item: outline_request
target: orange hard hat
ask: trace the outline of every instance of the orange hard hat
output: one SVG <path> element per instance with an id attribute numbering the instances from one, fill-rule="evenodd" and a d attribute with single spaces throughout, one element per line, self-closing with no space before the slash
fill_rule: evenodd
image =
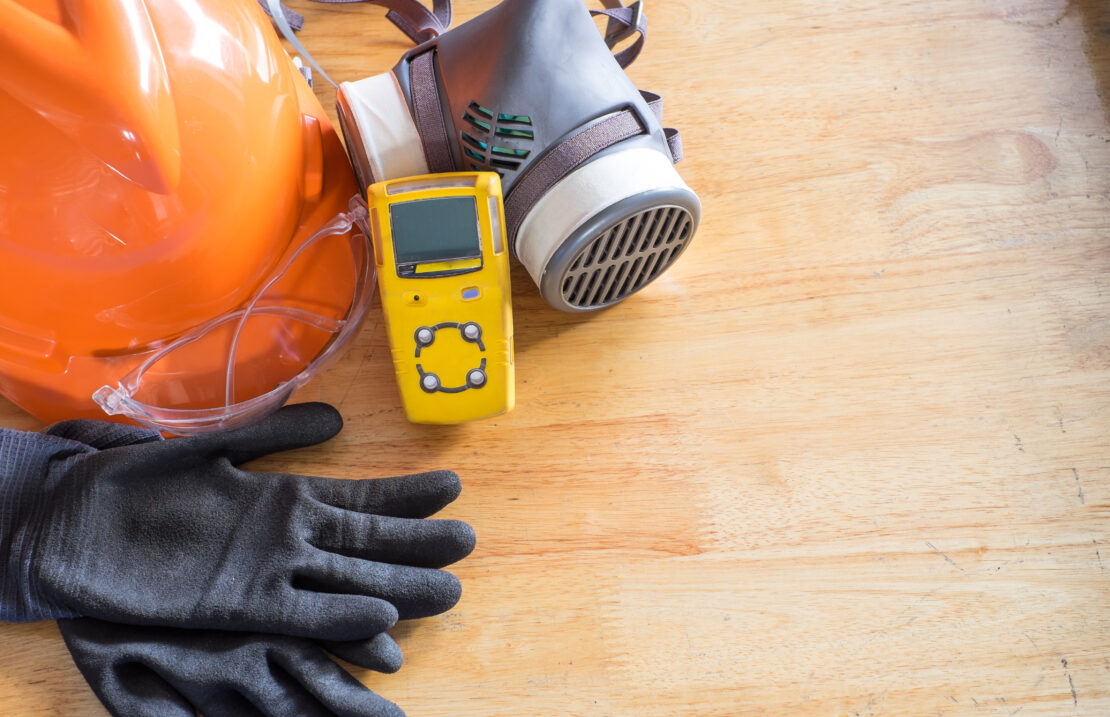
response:
<path id="1" fill-rule="evenodd" d="M 115 414 L 183 434 L 243 422 L 277 406 L 353 333 L 370 297 L 365 245 L 347 205 L 358 189 L 346 155 L 323 110 L 254 0 L 0 0 L 0 323 L 0 393 L 44 421 Z"/>

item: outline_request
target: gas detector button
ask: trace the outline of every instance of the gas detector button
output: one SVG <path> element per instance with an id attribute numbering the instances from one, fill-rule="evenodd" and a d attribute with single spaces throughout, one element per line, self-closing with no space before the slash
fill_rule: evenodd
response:
<path id="1" fill-rule="evenodd" d="M 427 373 L 421 377 L 421 387 L 427 392 L 434 392 L 440 385 L 439 379 L 435 374 Z"/>
<path id="2" fill-rule="evenodd" d="M 467 373 L 467 382 L 470 387 L 475 388 L 479 388 L 485 384 L 487 379 L 485 372 L 481 369 L 473 369 Z"/>
<path id="3" fill-rule="evenodd" d="M 462 334 L 465 340 L 471 341 L 475 341 L 480 338 L 481 332 L 480 326 L 476 323 L 472 322 L 468 322 L 461 327 Z"/>
<path id="4" fill-rule="evenodd" d="M 416 330 L 414 337 L 418 346 L 424 347 L 430 345 L 434 342 L 435 333 L 430 327 L 422 326 Z"/>

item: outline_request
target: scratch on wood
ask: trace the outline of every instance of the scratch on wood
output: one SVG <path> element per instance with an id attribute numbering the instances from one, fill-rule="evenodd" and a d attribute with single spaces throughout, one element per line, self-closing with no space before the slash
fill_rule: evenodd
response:
<path id="1" fill-rule="evenodd" d="M 1095 546 L 1096 557 L 1098 561 L 1101 570 L 1105 571 L 1106 569 L 1101 559 L 1100 551 L 1097 547 L 1098 543 L 1097 539 L 1093 539 L 1092 542 Z"/>
<path id="2" fill-rule="evenodd" d="M 1015 444 L 1017 448 L 1020 452 L 1024 453 L 1025 451 L 1023 444 L 1019 436 L 1015 433 L 1013 436 L 1015 440 Z"/>
<path id="3" fill-rule="evenodd" d="M 925 541 L 925 544 L 932 550 L 941 556 L 943 559 L 962 572 L 967 572 L 953 560 L 929 541 Z"/>
<path id="4" fill-rule="evenodd" d="M 1068 664 L 1066 659 L 1060 659 L 1069 682 L 1071 692 L 1073 699 L 1073 703 L 1076 707 L 1078 704 L 1077 693 L 1072 676 L 1071 676 L 1069 671 L 1067 670 Z"/>
<path id="5" fill-rule="evenodd" d="M 1076 468 L 1071 468 L 1076 482 L 1078 487 L 1078 496 L 1082 504 L 1085 504 L 1085 498 L 1082 487 Z"/>

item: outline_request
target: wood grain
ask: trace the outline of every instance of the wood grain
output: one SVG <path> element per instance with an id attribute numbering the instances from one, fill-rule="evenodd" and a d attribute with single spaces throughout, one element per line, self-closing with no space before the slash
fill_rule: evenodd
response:
<path id="1" fill-rule="evenodd" d="M 260 467 L 347 477 L 385 475 L 440 466 L 459 470 L 465 493 L 445 514 L 472 522 L 479 547 L 458 569 L 465 597 L 452 613 L 397 628 L 407 665 L 396 675 L 357 674 L 415 717 L 425 715 L 1110 715 L 1110 482 L 1110 130 L 1110 10 L 1097 0 L 796 1 L 653 0 L 648 48 L 629 73 L 637 83 L 667 97 L 667 122 L 683 129 L 687 157 L 679 169 L 704 202 L 704 222 L 695 242 L 674 269 L 638 296 L 596 316 L 568 316 L 546 309 L 524 270 L 514 269 L 519 407 L 505 418 L 454 428 L 413 427 L 402 419 L 380 318 L 371 316 L 350 353 L 301 397 L 334 402 L 348 420 L 345 431 L 328 445 L 262 461 Z M 0 629 L 0 715 L 100 715 L 102 710 L 69 661 L 53 624 L 29 624 Z M 309 18 L 301 38 L 336 79 L 351 80 L 389 69 L 407 44 L 372 5 L 321 5 L 291 2 Z M 0 425 L 32 429 L 36 422 L 4 403 Z M 458 22 L 493 4 L 459 0 Z"/>

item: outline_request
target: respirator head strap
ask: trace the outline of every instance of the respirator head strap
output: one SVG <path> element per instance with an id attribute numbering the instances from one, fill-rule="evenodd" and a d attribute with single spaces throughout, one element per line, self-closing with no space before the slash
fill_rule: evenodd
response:
<path id="1" fill-rule="evenodd" d="M 431 12 L 419 0 L 313 0 L 317 2 L 371 2 L 389 9 L 386 17 L 411 39 L 418 44 L 434 38 L 448 30 L 452 20 L 452 9 L 451 0 L 434 0 Z"/>
<path id="2" fill-rule="evenodd" d="M 505 210 L 509 245 L 515 253 L 516 236 L 522 222 L 536 202 L 556 183 L 599 152 L 624 140 L 645 133 L 645 126 L 636 113 L 630 109 L 625 109 L 584 127 L 556 145 L 526 169 L 513 186 L 505 200 Z"/>
<path id="3" fill-rule="evenodd" d="M 664 134 L 673 164 L 677 164 L 683 158 L 683 150 L 680 132 L 674 128 L 664 128 Z M 641 96 L 657 120 L 662 124 L 663 118 L 663 98 L 658 94 L 650 91 L 638 90 Z"/>
<path id="4" fill-rule="evenodd" d="M 436 79 L 435 56 L 435 49 L 432 48 L 412 58 L 409 64 L 410 72 L 410 83 L 413 120 L 418 131 L 426 158 L 429 172 L 438 173 L 456 171 L 454 157 L 443 119 L 444 115 Z"/>
<path id="5" fill-rule="evenodd" d="M 312 0 L 316 2 L 332 4 L 343 4 L 367 2 L 388 8 L 387 18 L 411 39 L 414 43 L 419 44 L 436 37 L 448 30 L 452 21 L 452 0 L 433 0 L 433 6 L 431 10 L 418 0 Z M 281 5 L 281 9 L 294 30 L 300 30 L 303 25 L 303 17 Z M 259 0 L 267 14 L 271 14 L 265 0 Z M 292 14 L 300 19 L 297 23 L 289 19 Z"/>
<path id="6" fill-rule="evenodd" d="M 675 128 L 664 128 L 664 133 L 671 156 L 672 163 L 677 164 L 683 157 L 683 147 L 680 132 Z"/>
<path id="7" fill-rule="evenodd" d="M 621 68 L 626 68 L 635 61 L 645 45 L 647 30 L 647 18 L 643 10 L 643 0 L 638 0 L 630 6 L 624 6 L 621 0 L 602 0 L 607 10 L 590 10 L 592 16 L 603 15 L 608 17 L 605 39 L 606 45 L 611 49 L 624 39 L 638 33 L 639 37 L 632 45 L 614 56 Z"/>
<path id="8" fill-rule="evenodd" d="M 304 16 L 289 8 L 282 3 L 278 3 L 278 7 L 288 25 L 295 31 L 299 31 L 303 28 L 304 22 Z M 273 17 L 273 13 L 266 0 L 257 0 L 258 4 L 268 16 Z"/>

